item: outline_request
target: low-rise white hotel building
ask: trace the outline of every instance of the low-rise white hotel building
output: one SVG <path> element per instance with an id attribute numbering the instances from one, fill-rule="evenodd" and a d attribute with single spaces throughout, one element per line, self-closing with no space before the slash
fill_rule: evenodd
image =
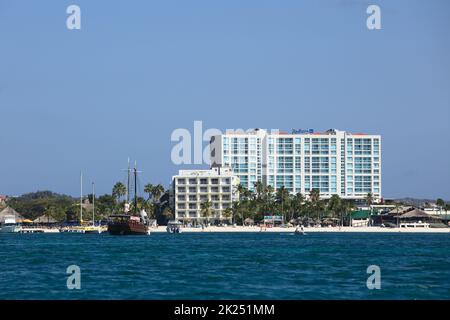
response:
<path id="1" fill-rule="evenodd" d="M 211 153 L 211 164 L 231 168 L 234 174 L 238 176 L 242 185 L 250 190 L 254 190 L 254 183 L 259 181 L 266 185 L 271 185 L 275 190 L 284 187 L 292 193 L 302 193 L 307 197 L 311 189 L 319 189 L 322 198 L 328 198 L 335 194 L 348 199 L 363 199 L 368 193 L 372 193 L 375 199 L 381 199 L 381 136 L 358 133 L 351 133 L 332 129 L 322 133 L 316 133 L 311 130 L 288 133 L 279 132 L 269 133 L 259 128 L 249 132 L 241 133 L 228 133 L 212 137 L 210 145 Z"/>
<path id="2" fill-rule="evenodd" d="M 180 170 L 178 174 L 172 177 L 172 191 L 171 200 L 175 215 L 175 220 L 186 221 L 195 221 L 202 220 L 201 209 L 201 204 L 208 201 L 212 203 L 212 214 L 209 221 L 224 221 L 223 211 L 228 208 L 232 208 L 232 202 L 238 200 L 237 186 L 239 185 L 238 176 L 234 175 L 230 168 L 213 167 L 211 170 Z"/>

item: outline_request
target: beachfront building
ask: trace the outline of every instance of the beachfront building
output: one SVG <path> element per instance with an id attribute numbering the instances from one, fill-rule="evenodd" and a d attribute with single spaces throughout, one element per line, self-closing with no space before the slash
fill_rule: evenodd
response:
<path id="1" fill-rule="evenodd" d="M 237 187 L 239 183 L 239 179 L 233 173 L 229 168 L 214 167 L 208 170 L 180 170 L 178 175 L 172 177 L 172 189 L 171 200 L 175 215 L 176 220 L 195 223 L 200 221 L 204 221 L 202 213 L 202 203 L 210 202 L 211 207 L 211 215 L 208 220 L 213 223 L 222 222 L 229 219 L 223 216 L 225 210 L 232 207 L 232 203 L 238 199 Z"/>
<path id="2" fill-rule="evenodd" d="M 290 193 L 301 193 L 307 196 L 312 189 L 319 189 L 321 197 L 328 198 L 335 194 L 347 199 L 363 199 L 368 193 L 372 193 L 375 199 L 381 199 L 381 136 L 358 133 L 350 133 L 333 129 L 320 133 L 309 130 L 294 130 L 290 133 L 277 131 L 269 132 L 260 129 L 256 129 L 248 132 L 240 132 L 228 133 L 212 137 L 210 144 L 211 156 L 211 164 L 230 168 L 239 177 L 242 185 L 250 190 L 254 190 L 254 183 L 258 181 L 265 185 L 270 185 L 276 190 L 282 187 L 286 188 Z"/>

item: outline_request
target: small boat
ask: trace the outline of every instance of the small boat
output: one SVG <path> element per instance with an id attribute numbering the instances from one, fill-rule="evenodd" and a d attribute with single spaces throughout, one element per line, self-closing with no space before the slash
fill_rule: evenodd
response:
<path id="1" fill-rule="evenodd" d="M 21 227 L 16 221 L 16 219 L 14 215 L 5 215 L 3 221 L 1 222 L 1 226 L 0 233 L 15 233 L 20 231 Z"/>
<path id="2" fill-rule="evenodd" d="M 167 227 L 166 226 L 166 231 L 169 233 L 181 233 L 181 222 L 175 221 L 169 221 Z"/>
<path id="3" fill-rule="evenodd" d="M 299 231 L 299 229 L 298 226 L 294 232 L 295 234 L 300 235 L 306 235 L 306 232 L 305 234 L 304 229 L 302 225 Z"/>

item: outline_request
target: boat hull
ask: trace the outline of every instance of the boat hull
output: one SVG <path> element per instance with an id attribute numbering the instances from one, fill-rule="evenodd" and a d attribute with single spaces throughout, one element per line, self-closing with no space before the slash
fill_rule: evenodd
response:
<path id="1" fill-rule="evenodd" d="M 129 222 L 113 222 L 109 224 L 108 225 L 108 233 L 112 235 L 145 235 L 149 234 L 147 226 L 141 223 L 136 222 L 132 221 L 127 221 Z"/>
<path id="2" fill-rule="evenodd" d="M 20 231 L 20 227 L 19 227 L 15 225 L 8 225 L 6 226 L 2 226 L 0 230 L 0 233 L 16 233 Z"/>

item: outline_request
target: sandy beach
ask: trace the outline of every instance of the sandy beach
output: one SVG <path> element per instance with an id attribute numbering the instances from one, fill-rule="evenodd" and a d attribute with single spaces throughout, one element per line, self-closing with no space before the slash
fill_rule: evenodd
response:
<path id="1" fill-rule="evenodd" d="M 305 228 L 304 229 L 305 233 L 320 232 L 365 232 L 370 233 L 370 232 L 393 233 L 450 233 L 450 228 L 392 228 L 370 227 L 316 227 Z M 282 227 L 267 228 L 261 231 L 261 228 L 256 226 L 250 227 L 237 226 L 235 227 L 229 226 L 223 227 L 211 226 L 202 230 L 201 228 L 193 228 L 183 227 L 181 232 L 254 232 L 264 232 L 287 233 L 293 233 L 296 228 L 292 227 L 280 228 Z M 159 226 L 156 228 L 151 228 L 151 232 L 166 232 L 166 226 Z"/>

